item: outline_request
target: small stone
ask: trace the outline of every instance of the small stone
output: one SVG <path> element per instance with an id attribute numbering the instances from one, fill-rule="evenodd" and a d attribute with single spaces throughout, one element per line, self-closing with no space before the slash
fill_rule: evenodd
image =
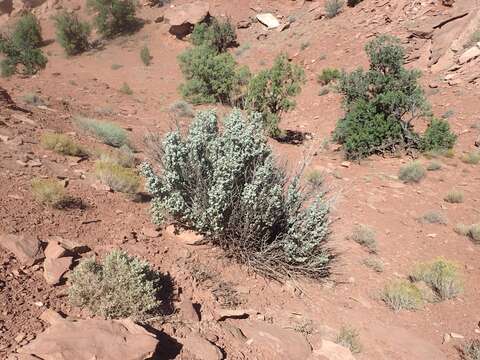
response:
<path id="1" fill-rule="evenodd" d="M 17 335 L 14 339 L 17 343 L 19 343 L 25 339 L 26 335 L 26 334 L 22 332 L 18 334 Z"/>
<path id="2" fill-rule="evenodd" d="M 63 320 L 65 319 L 57 312 L 51 309 L 47 309 L 40 315 L 39 319 L 43 321 L 51 325 Z"/>
<path id="3" fill-rule="evenodd" d="M 348 168 L 351 166 L 351 162 L 347 161 L 343 161 L 341 164 L 341 166 Z"/>
<path id="4" fill-rule="evenodd" d="M 451 331 L 450 335 L 452 338 L 457 339 L 464 339 L 464 336 L 460 334 L 452 332 Z"/>
<path id="5" fill-rule="evenodd" d="M 186 321 L 196 322 L 200 321 L 200 317 L 193 304 L 191 300 L 187 299 L 185 299 L 181 301 L 179 308 L 183 319 L 188 320 Z"/>
<path id="6" fill-rule="evenodd" d="M 445 333 L 443 337 L 443 341 L 442 343 L 444 344 L 450 342 L 451 338 L 450 334 L 446 333 Z"/>
<path id="7" fill-rule="evenodd" d="M 67 251 L 59 242 L 55 241 L 49 241 L 46 248 L 44 252 L 46 258 L 55 259 L 61 258 L 67 254 Z"/>
<path id="8" fill-rule="evenodd" d="M 54 259 L 50 258 L 46 258 L 44 262 L 44 277 L 48 285 L 55 285 L 59 284 L 62 277 L 69 269 L 73 261 L 73 257 L 61 257 L 63 258 Z"/>

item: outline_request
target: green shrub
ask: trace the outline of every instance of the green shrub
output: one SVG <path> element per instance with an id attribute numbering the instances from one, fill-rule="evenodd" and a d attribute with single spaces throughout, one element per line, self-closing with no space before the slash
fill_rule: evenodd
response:
<path id="1" fill-rule="evenodd" d="M 64 155 L 73 156 L 83 156 L 87 153 L 69 137 L 67 135 L 54 133 L 50 133 L 42 135 L 41 140 L 41 145 L 45 148 L 56 152 Z"/>
<path id="2" fill-rule="evenodd" d="M 221 103 L 232 103 L 236 97 L 238 97 L 249 76 L 248 69 L 244 67 L 238 67 L 232 55 L 228 53 L 218 53 L 210 47 L 204 45 L 192 48 L 179 55 L 180 68 L 185 78 L 185 82 L 180 87 L 180 92 L 185 99 L 195 104 L 210 103 L 220 102 Z"/>
<path id="3" fill-rule="evenodd" d="M 96 137 L 106 144 L 115 147 L 120 147 L 123 145 L 128 145 L 128 139 L 127 132 L 123 129 L 117 125 L 112 123 L 100 121 L 83 117 L 77 117 L 75 120 L 79 127 L 89 132 Z"/>
<path id="4" fill-rule="evenodd" d="M 265 128 L 271 136 L 277 137 L 282 134 L 278 126 L 281 114 L 294 108 L 296 104 L 293 98 L 301 92 L 301 86 L 305 81 L 305 75 L 303 69 L 296 65 L 289 62 L 286 54 L 282 54 L 277 57 L 274 62 L 272 68 L 261 71 L 250 80 L 245 99 L 246 108 L 262 114 L 262 121 Z"/>
<path id="5" fill-rule="evenodd" d="M 133 91 L 130 87 L 126 82 L 124 82 L 119 90 L 122 93 L 126 95 L 133 95 Z"/>
<path id="6" fill-rule="evenodd" d="M 426 169 L 429 171 L 436 171 L 441 169 L 442 168 L 442 164 L 440 162 L 436 161 L 430 161 L 432 162 L 428 163 Z"/>
<path id="7" fill-rule="evenodd" d="M 361 224 L 356 226 L 355 226 L 349 238 L 354 241 L 368 249 L 372 253 L 377 253 L 377 243 L 375 233 L 373 229 L 366 225 Z"/>
<path id="8" fill-rule="evenodd" d="M 66 11 L 63 11 L 54 17 L 57 40 L 64 49 L 67 55 L 77 55 L 89 49 L 89 37 L 91 30 L 90 25 L 86 22 L 81 21 L 75 13 L 70 13 Z"/>
<path id="9" fill-rule="evenodd" d="M 100 161 L 95 164 L 95 175 L 99 178 L 101 182 L 109 186 L 112 190 L 120 192 L 129 193 L 136 193 L 140 185 L 140 178 L 133 169 L 124 167 L 118 164 L 113 162 Z"/>
<path id="10" fill-rule="evenodd" d="M 399 177 L 399 179 L 406 183 L 416 183 L 420 182 L 420 180 L 424 178 L 426 174 L 426 171 L 422 165 L 418 161 L 414 161 L 400 168 Z"/>
<path id="11" fill-rule="evenodd" d="M 2 60 L 0 65 L 2 76 L 12 76 L 17 70 L 18 65 L 22 65 L 22 74 L 29 75 L 35 74 L 39 70 L 45 67 L 47 59 L 39 48 L 42 44 L 41 28 L 39 22 L 33 14 L 29 13 L 20 18 L 16 24 L 11 35 L 9 36 L 0 35 L 0 53 L 4 54 L 6 58 Z"/>
<path id="12" fill-rule="evenodd" d="M 479 163 L 480 161 L 480 151 L 473 151 L 471 152 L 466 154 L 462 157 L 462 161 L 465 163 L 475 165 Z"/>
<path id="13" fill-rule="evenodd" d="M 341 74 L 340 70 L 339 70 L 335 68 L 325 68 L 327 69 L 323 69 L 321 73 L 317 76 L 317 81 L 324 86 L 327 85 L 331 82 L 336 80 L 340 78 Z"/>
<path id="14" fill-rule="evenodd" d="M 107 38 L 111 38 L 119 34 L 131 32 L 137 29 L 139 25 L 139 20 L 135 17 L 136 11 L 136 3 L 132 0 L 88 0 L 87 3 L 88 7 L 92 9 L 95 13 L 94 23 L 102 35 Z"/>
<path id="15" fill-rule="evenodd" d="M 461 352 L 464 360 L 480 360 L 480 339 L 475 339 L 466 343 L 463 348 Z M 480 30 L 479 32 L 479 38 L 480 36 Z"/>
<path id="16" fill-rule="evenodd" d="M 325 9 L 326 17 L 328 18 L 332 18 L 338 15 L 341 11 L 344 5 L 344 1 L 342 0 L 327 0 L 325 4 Z"/>
<path id="17" fill-rule="evenodd" d="M 450 299 L 456 297 L 463 289 L 463 283 L 458 272 L 458 266 L 452 262 L 441 258 L 439 258 L 431 262 L 423 263 L 418 264 L 410 276 L 415 281 L 423 281 L 435 291 L 441 300 Z"/>
<path id="18" fill-rule="evenodd" d="M 145 45 L 141 50 L 140 53 L 140 57 L 145 66 L 149 66 L 152 58 L 150 54 L 149 48 Z"/>
<path id="19" fill-rule="evenodd" d="M 147 190 L 153 195 L 152 214 L 154 223 L 159 224 L 168 218 L 205 236 L 208 241 L 224 249 L 228 255 L 251 266 L 258 272 L 274 278 L 303 275 L 315 278 L 327 276 L 333 255 L 327 246 L 329 230 L 328 207 L 321 194 L 310 202 L 308 207 L 303 206 L 308 199 L 308 195 L 299 190 L 299 175 L 288 182 L 285 173 L 275 165 L 272 152 L 261 130 L 261 123 L 258 118 L 244 119 L 239 110 L 224 119 L 222 132 L 220 132 L 215 113 L 211 111 L 198 113 L 185 137 L 177 131 L 168 134 L 163 141 L 156 140 L 152 146 L 154 152 L 161 155 L 157 160 L 161 166 L 162 172 L 157 176 L 150 164 L 144 164 L 141 169 L 145 177 Z"/>
<path id="20" fill-rule="evenodd" d="M 51 179 L 40 179 L 36 178 L 31 183 L 31 187 L 32 193 L 35 199 L 39 202 L 46 205 L 56 208 L 61 208 L 70 200 L 66 193 L 63 184 Z"/>
<path id="21" fill-rule="evenodd" d="M 422 138 L 422 151 L 436 151 L 448 149 L 452 149 L 456 141 L 456 135 L 451 132 L 449 124 L 447 121 L 435 118 L 433 118 L 429 124 Z"/>
<path id="22" fill-rule="evenodd" d="M 404 67 L 404 61 L 405 53 L 398 39 L 386 35 L 382 35 L 369 42 L 365 48 L 370 61 L 370 67 L 368 71 L 358 69 L 349 74 L 343 72 L 338 85 L 338 89 L 344 96 L 345 115 L 337 124 L 334 134 L 334 139 L 345 147 L 346 158 L 359 159 L 375 154 L 393 153 L 400 150 L 420 148 L 421 142 L 420 136 L 414 132 L 412 123 L 415 119 L 428 114 L 429 107 L 418 81 L 421 72 L 414 70 L 409 70 Z"/>
<path id="23" fill-rule="evenodd" d="M 447 222 L 445 218 L 441 213 L 434 211 L 430 211 L 426 213 L 421 217 L 420 221 L 424 223 L 435 224 L 443 224 L 443 225 L 447 224 Z"/>
<path id="24" fill-rule="evenodd" d="M 335 341 L 336 343 L 341 345 L 349 349 L 353 355 L 361 352 L 362 346 L 359 340 L 359 335 L 358 330 L 350 327 L 345 326 L 341 328 L 341 329 Z"/>
<path id="25" fill-rule="evenodd" d="M 220 21 L 213 17 L 212 20 L 208 23 L 203 22 L 195 26 L 191 36 L 192 42 L 195 46 L 200 46 L 204 45 L 213 48 L 219 53 L 226 52 L 228 48 L 236 44 L 237 36 L 234 26 L 228 18 L 226 21 Z"/>
<path id="26" fill-rule="evenodd" d="M 445 196 L 444 201 L 448 202 L 449 203 L 463 203 L 464 199 L 464 193 L 458 190 L 452 190 Z"/>
<path id="27" fill-rule="evenodd" d="M 375 272 L 380 273 L 384 271 L 384 265 L 383 261 L 374 257 L 370 257 L 363 260 L 363 264 L 368 267 L 375 271 Z"/>
<path id="28" fill-rule="evenodd" d="M 387 284 L 384 289 L 382 295 L 382 300 L 390 307 L 395 311 L 398 311 L 403 309 L 410 310 L 416 310 L 422 307 L 424 301 L 423 300 L 422 292 L 413 284 L 411 282 L 404 280 L 394 280 Z"/>
<path id="29" fill-rule="evenodd" d="M 83 308 L 87 308 L 95 315 L 107 318 L 125 318 L 130 317 L 141 320 L 152 316 L 158 311 L 161 303 L 158 298 L 161 276 L 151 268 L 148 263 L 115 249 L 107 255 L 101 263 L 97 262 L 95 258 L 86 259 L 80 262 L 73 271 L 70 278 L 69 299 L 73 305 Z"/>

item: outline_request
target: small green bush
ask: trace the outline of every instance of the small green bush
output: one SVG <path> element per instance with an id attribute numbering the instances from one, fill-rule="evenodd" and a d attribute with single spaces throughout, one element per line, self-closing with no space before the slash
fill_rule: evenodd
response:
<path id="1" fill-rule="evenodd" d="M 99 178 L 101 182 L 109 186 L 112 190 L 120 192 L 129 193 L 136 193 L 140 185 L 140 178 L 133 169 L 124 167 L 117 163 L 102 161 L 100 161 L 95 164 L 95 175 Z"/>
<path id="2" fill-rule="evenodd" d="M 425 177 L 426 173 L 426 171 L 420 162 L 414 161 L 402 167 L 401 168 L 399 174 L 399 179 L 406 183 L 417 183 Z"/>
<path id="3" fill-rule="evenodd" d="M 480 339 L 475 339 L 470 341 L 465 344 L 462 350 L 462 355 L 464 360 L 480 360 Z M 479 32 L 479 38 L 480 36 L 480 30 Z"/>
<path id="4" fill-rule="evenodd" d="M 447 121 L 435 118 L 433 118 L 429 124 L 422 138 L 422 151 L 436 151 L 449 149 L 453 148 L 456 141 L 456 135 L 451 132 L 449 124 Z"/>
<path id="5" fill-rule="evenodd" d="M 345 326 L 341 328 L 341 329 L 335 341 L 336 343 L 341 345 L 349 349 L 352 354 L 357 354 L 361 352 L 362 346 L 359 340 L 359 335 L 358 330 L 350 327 Z"/>
<path id="6" fill-rule="evenodd" d="M 458 266 L 452 262 L 441 258 L 439 258 L 431 262 L 423 263 L 418 264 L 410 276 L 415 281 L 423 281 L 433 289 L 441 300 L 451 299 L 457 296 L 463 289 L 463 283 L 458 272 Z"/>
<path id="7" fill-rule="evenodd" d="M 220 21 L 213 17 L 209 23 L 204 22 L 196 25 L 191 35 L 192 43 L 196 46 L 207 46 L 214 49 L 219 53 L 226 52 L 228 48 L 236 44 L 237 36 L 234 26 L 228 18 L 226 21 Z"/>
<path id="8" fill-rule="evenodd" d="M 57 40 L 64 49 L 67 55 L 77 55 L 89 49 L 89 37 L 91 30 L 90 25 L 86 22 L 81 21 L 75 13 L 70 13 L 66 11 L 63 11 L 54 17 Z"/>
<path id="9" fill-rule="evenodd" d="M 149 48 L 145 45 L 141 50 L 140 53 L 140 57 L 145 66 L 149 66 L 152 58 L 150 54 Z"/>
<path id="10" fill-rule="evenodd" d="M 92 9 L 95 13 L 94 23 L 102 35 L 107 38 L 111 38 L 117 35 L 134 31 L 139 27 L 139 22 L 135 15 L 136 13 L 136 3 L 132 0 L 88 0 L 87 3 L 88 7 Z"/>
<path id="11" fill-rule="evenodd" d="M 452 190 L 445 196 L 444 201 L 448 202 L 449 203 L 463 203 L 464 199 L 464 193 L 458 190 Z"/>
<path id="12" fill-rule="evenodd" d="M 317 81 L 324 86 L 330 84 L 331 82 L 336 80 L 340 78 L 341 74 L 340 70 L 339 70 L 335 68 L 325 68 L 327 69 L 323 69 L 321 73 L 317 76 Z"/>
<path id="13" fill-rule="evenodd" d="M 374 257 L 369 257 L 363 260 L 363 264 L 368 267 L 375 271 L 375 272 L 380 273 L 384 271 L 384 264 L 382 260 Z"/>
<path id="14" fill-rule="evenodd" d="M 20 18 L 15 25 L 12 34 L 9 36 L 0 35 L 0 53 L 4 54 L 6 58 L 2 60 L 0 64 L 2 76 L 11 76 L 17 71 L 18 65 L 22 65 L 22 73 L 26 75 L 31 75 L 44 68 L 48 60 L 39 48 L 42 44 L 41 28 L 39 22 L 33 14 L 29 13 Z"/>
<path id="15" fill-rule="evenodd" d="M 423 300 L 422 292 L 413 284 L 411 282 L 404 280 L 394 280 L 387 284 L 384 289 L 381 297 L 384 302 L 395 311 L 398 311 L 403 309 L 410 310 L 417 310 L 422 307 L 424 301 Z"/>
<path id="16" fill-rule="evenodd" d="M 115 147 L 120 147 L 123 145 L 128 145 L 128 139 L 127 132 L 123 129 L 117 125 L 112 123 L 100 121 L 83 117 L 77 117 L 75 120 L 79 127 L 89 132 L 96 137 L 106 144 Z"/>
<path id="17" fill-rule="evenodd" d="M 438 161 L 432 161 L 428 163 L 426 168 L 428 172 L 429 171 L 436 171 L 441 169 L 442 168 L 442 164 Z"/>
<path id="18" fill-rule="evenodd" d="M 344 0 L 328 0 L 325 4 L 325 9 L 326 17 L 328 18 L 332 18 L 338 15 L 341 11 L 344 5 Z"/>
<path id="19" fill-rule="evenodd" d="M 375 232 L 372 228 L 363 224 L 355 226 L 349 238 L 354 241 L 368 249 L 372 253 L 377 253 L 377 244 Z"/>
<path id="20" fill-rule="evenodd" d="M 161 287 L 160 281 L 161 277 L 157 272 L 152 269 L 148 263 L 115 249 L 107 255 L 101 263 L 97 262 L 95 258 L 85 259 L 74 269 L 70 278 L 69 299 L 73 305 L 83 308 L 88 308 L 94 315 L 114 319 L 131 317 L 135 319 L 142 320 L 152 316 L 158 311 L 161 303 L 158 299 L 159 291 Z"/>
<path id="21" fill-rule="evenodd" d="M 387 35 L 382 35 L 371 41 L 366 45 L 365 49 L 370 61 L 370 68 L 366 71 L 358 69 L 349 74 L 345 72 L 340 78 L 338 89 L 344 96 L 344 107 L 347 113 L 337 124 L 334 134 L 334 140 L 343 145 L 347 158 L 356 159 L 364 158 L 374 154 L 394 153 L 403 150 L 417 149 L 421 147 L 421 138 L 413 129 L 412 121 L 429 113 L 429 105 L 418 82 L 420 75 L 419 70 L 409 70 L 404 67 L 405 52 L 398 39 Z"/>
<path id="22" fill-rule="evenodd" d="M 87 153 L 69 137 L 67 135 L 54 133 L 50 133 L 42 135 L 41 140 L 41 145 L 45 148 L 56 152 L 64 155 L 73 156 L 83 156 Z"/>
<path id="23" fill-rule="evenodd" d="M 467 164 L 475 165 L 479 163 L 480 163 L 480 151 L 473 151 L 471 152 L 466 154 L 462 157 L 462 161 Z"/>
<path id="24" fill-rule="evenodd" d="M 297 65 L 289 62 L 286 54 L 281 54 L 275 60 L 273 66 L 269 69 L 261 71 L 250 80 L 245 98 L 246 108 L 252 111 L 262 114 L 262 120 L 264 127 L 272 137 L 279 137 L 281 132 L 278 126 L 281 114 L 294 108 L 296 104 L 293 98 L 300 93 L 302 84 L 305 82 L 305 75 L 303 69 Z"/>
<path id="25" fill-rule="evenodd" d="M 39 202 L 46 205 L 56 208 L 60 208 L 64 206 L 69 199 L 62 184 L 54 180 L 48 179 L 40 179 L 36 178 L 31 183 L 31 187 L 32 193 L 35 199 Z"/>
<path id="26" fill-rule="evenodd" d="M 185 78 L 185 82 L 180 87 L 180 92 L 185 99 L 195 104 L 212 103 L 218 102 L 223 103 L 233 103 L 235 99 L 239 96 L 249 77 L 248 69 L 244 67 L 238 67 L 232 55 L 228 53 L 218 53 L 210 47 L 202 45 L 187 50 L 178 57 L 181 70 Z"/>
<path id="27" fill-rule="evenodd" d="M 420 221 L 424 223 L 435 224 L 440 224 L 444 225 L 448 223 L 447 222 L 445 218 L 441 213 L 434 211 L 430 211 L 426 213 L 420 218 Z"/>
<path id="28" fill-rule="evenodd" d="M 126 95 L 133 95 L 133 91 L 130 87 L 126 82 L 124 82 L 119 90 L 122 93 Z"/>
<path id="29" fill-rule="evenodd" d="M 227 254 L 242 263 L 247 264 L 261 274 L 275 278 L 282 278 L 302 275 L 317 279 L 328 275 L 333 255 L 327 244 L 329 232 L 328 207 L 322 194 L 300 192 L 300 174 L 288 182 L 285 172 L 276 166 L 272 152 L 262 131 L 261 123 L 258 118 L 244 118 L 241 112 L 237 110 L 225 119 L 220 132 L 216 114 L 212 111 L 198 113 L 187 134 L 183 136 L 178 130 L 168 134 L 162 142 L 160 138 L 150 145 L 162 171 L 158 176 L 150 164 L 144 164 L 141 169 L 146 179 L 146 188 L 152 195 L 152 215 L 154 223 L 160 224 L 167 219 L 204 235 L 205 239 L 225 250 Z"/>

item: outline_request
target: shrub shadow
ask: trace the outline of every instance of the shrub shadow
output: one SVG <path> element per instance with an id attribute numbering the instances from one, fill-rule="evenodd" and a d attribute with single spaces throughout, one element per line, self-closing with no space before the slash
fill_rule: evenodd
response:
<path id="1" fill-rule="evenodd" d="M 294 130 L 284 130 L 281 135 L 274 137 L 275 140 L 281 143 L 284 143 L 296 145 L 301 145 L 306 140 L 312 139 L 312 134 L 307 132 L 303 132 Z"/>

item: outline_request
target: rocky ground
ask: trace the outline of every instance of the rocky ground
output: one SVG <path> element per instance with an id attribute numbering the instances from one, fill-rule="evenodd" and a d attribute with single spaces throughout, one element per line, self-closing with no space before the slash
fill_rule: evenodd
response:
<path id="1" fill-rule="evenodd" d="M 181 97 L 176 89 L 183 79 L 175 57 L 190 45 L 170 33 L 172 18 L 166 12 L 189 1 L 176 0 L 162 7 L 142 6 L 138 16 L 148 21 L 139 32 L 107 42 L 103 48 L 67 59 L 57 42 L 47 41 L 44 51 L 49 57 L 47 68 L 31 78 L 14 77 L 0 80 L 0 340 L 0 359 L 50 359 L 45 344 L 54 343 L 61 359 L 142 359 L 151 356 L 156 359 L 394 359 L 403 360 L 460 359 L 459 350 L 466 340 L 480 338 L 480 247 L 454 231 L 455 224 L 480 222 L 480 167 L 462 162 L 463 155 L 474 150 L 480 134 L 480 45 L 467 43 L 470 35 L 480 24 L 480 5 L 471 0 L 457 0 L 449 7 L 441 1 L 367 0 L 332 19 L 324 18 L 324 1 L 208 1 L 210 14 L 230 17 L 237 23 L 240 47 L 232 50 L 237 60 L 255 71 L 269 65 L 277 53 L 286 50 L 291 60 L 305 67 L 308 80 L 298 98 L 297 108 L 283 117 L 281 128 L 313 134 L 311 139 L 297 146 L 270 141 L 279 159 L 287 161 L 292 169 L 305 157 L 312 158 L 308 168 L 324 171 L 333 211 L 332 245 L 339 254 L 332 277 L 323 282 L 293 281 L 282 284 L 261 277 L 227 259 L 218 248 L 194 244 L 195 236 L 187 233 L 176 235 L 169 227 L 157 229 L 150 223 L 148 200 L 111 191 L 98 183 L 93 174 L 94 160 L 60 155 L 40 147 L 39 138 L 47 131 L 65 132 L 87 148 L 107 148 L 75 126 L 71 118 L 79 114 L 115 122 L 128 130 L 140 160 L 149 157 L 141 140 L 147 132 L 166 133 L 176 122 L 168 108 Z M 315 76 L 326 66 L 350 70 L 368 63 L 362 47 L 372 37 L 383 32 L 399 36 L 408 51 L 408 66 L 423 70 L 422 82 L 435 115 L 447 117 L 458 138 L 453 158 L 439 157 L 442 170 L 431 172 L 418 184 L 404 184 L 397 179 L 399 168 L 411 160 L 407 157 L 373 158 L 358 163 L 346 162 L 337 146 L 326 142 L 342 112 L 340 95 L 331 92 L 322 96 Z M 69 305 L 66 294 L 69 272 L 82 258 L 103 254 L 117 247 L 148 260 L 164 275 L 163 315 L 150 321 L 145 328 L 128 321 L 104 321 Z M 377 296 L 390 279 L 405 278 L 415 264 L 442 256 L 460 264 L 465 291 L 453 300 L 428 304 L 422 310 L 393 312 Z M 88 17 L 84 3 L 76 0 L 48 1 L 40 4 L 0 2 L 0 24 L 9 25 L 20 6 L 33 6 L 42 23 L 45 39 L 55 39 L 50 15 L 65 7 Z M 34 176 L 61 179 L 69 193 L 79 200 L 78 205 L 67 209 L 51 209 L 34 201 L 29 186 Z M 370 254 L 347 238 L 356 224 L 368 224 L 377 232 L 378 256 L 384 263 L 384 271 L 374 272 L 362 263 Z M 356 355 L 334 342 L 343 325 L 357 329 L 363 350 Z M 282 23 L 279 29 L 268 30 L 254 18 L 260 12 L 273 13 Z M 446 217 L 447 224 L 424 224 L 417 219 L 433 209 Z M 442 200 L 451 189 L 461 189 L 466 201 L 453 205 Z M 154 58 L 150 67 L 143 66 L 137 53 L 147 43 Z M 24 94 L 36 93 L 45 103 L 37 106 L 25 103 Z M 118 92 L 124 81 L 133 89 L 133 96 Z M 180 126 L 187 126 L 189 119 L 179 119 Z M 419 161 L 426 165 L 431 160 L 420 156 Z"/>

